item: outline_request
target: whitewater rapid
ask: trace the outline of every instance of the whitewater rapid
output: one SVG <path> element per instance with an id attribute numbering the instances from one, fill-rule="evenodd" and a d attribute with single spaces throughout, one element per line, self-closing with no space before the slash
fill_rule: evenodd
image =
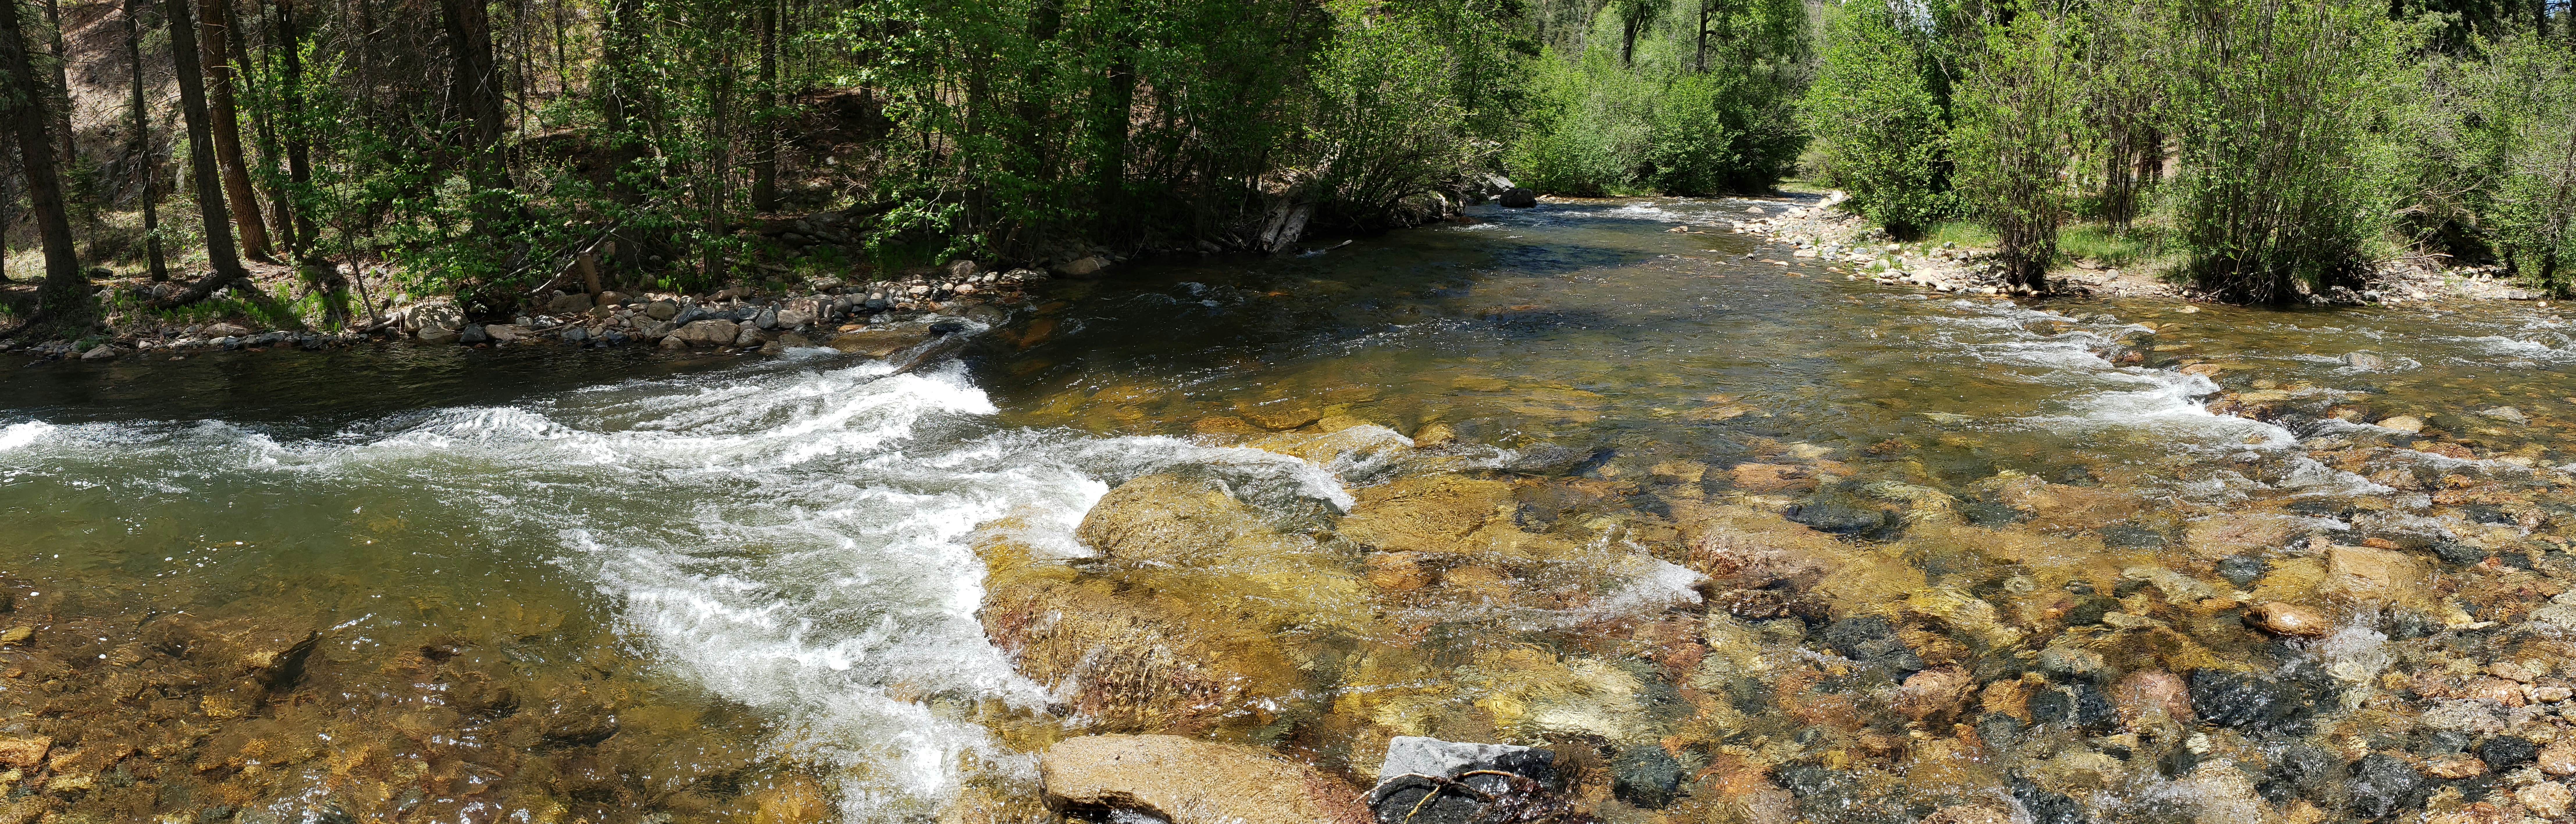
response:
<path id="1" fill-rule="evenodd" d="M 1066 558 L 1089 553 L 1071 535 L 1088 508 L 1119 481 L 1180 466 L 1221 479 L 1250 502 L 1286 508 L 1304 499 L 1345 506 L 1350 498 L 1332 474 L 1283 455 L 1158 437 L 1107 438 L 997 426 L 993 404 L 956 363 L 904 375 L 877 361 L 853 364 L 820 354 L 694 378 L 628 381 L 504 406 L 448 408 L 361 423 L 326 435 L 290 439 L 220 422 L 58 425 L 28 420 L 0 427 L 0 463 L 14 473 L 77 474 L 180 497 L 213 486 L 368 487 L 458 510 L 493 546 L 536 539 L 553 546 L 553 562 L 596 587 L 630 641 L 657 669 L 769 715 L 797 760 L 838 767 L 841 813 L 849 821 L 917 819 L 933 813 L 970 768 L 1034 774 L 1030 760 L 999 747 L 972 722 L 939 715 L 924 696 L 1036 706 L 1047 699 L 986 640 L 977 619 L 984 569 L 970 545 L 978 527 L 1009 515 L 1020 541 Z"/>

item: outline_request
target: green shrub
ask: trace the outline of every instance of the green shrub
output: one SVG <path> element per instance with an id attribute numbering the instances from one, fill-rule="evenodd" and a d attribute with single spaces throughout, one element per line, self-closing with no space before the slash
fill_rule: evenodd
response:
<path id="1" fill-rule="evenodd" d="M 2068 16 L 2018 3 L 2009 25 L 1990 26 L 1982 48 L 1972 53 L 1954 105 L 1959 116 L 1951 140 L 1962 202 L 1999 237 L 1997 256 L 2007 282 L 2044 290 L 2046 272 L 2055 259 L 2058 228 L 2068 215 L 2071 194 L 2066 175 L 2087 127 L 2080 116 L 2084 78 L 2078 58 L 2078 27 Z"/>
<path id="2" fill-rule="evenodd" d="M 1955 212 L 1955 200 L 1949 189 L 1948 116 L 1926 76 L 1925 44 L 1900 27 L 1896 11 L 1883 0 L 1853 0 L 1831 8 L 1820 67 L 1801 108 L 1801 121 L 1818 143 L 1826 177 L 1851 193 L 1855 207 L 1897 235 L 1908 236 Z"/>
<path id="3" fill-rule="evenodd" d="M 2529 285 L 2562 294 L 2576 288 L 2576 47 L 2520 35 L 2495 44 L 2489 49 L 2485 70 L 2474 76 L 2474 111 L 2497 163 L 2487 223 L 2504 258 Z"/>
<path id="4" fill-rule="evenodd" d="M 2186 270 L 2201 289 L 2225 300 L 2281 304 L 2331 287 L 2357 284 L 2366 270 L 2364 247 L 2385 220 L 2385 208 L 2375 201 L 2365 131 L 2385 110 L 2385 92 L 2400 80 L 2392 70 L 2397 38 L 2379 9 L 2355 0 L 2195 0 L 2180 8 L 2172 73 L 2183 169 L 2176 195 L 2176 240 L 2187 256 Z"/>
<path id="5" fill-rule="evenodd" d="M 1648 154 L 1654 85 L 1619 66 L 1610 50 L 1596 47 L 1571 62 L 1550 52 L 1541 55 L 1533 87 L 1535 110 L 1527 130 L 1505 156 L 1505 166 L 1518 184 L 1545 193 L 1575 196 L 1600 196 L 1629 190 Z"/>

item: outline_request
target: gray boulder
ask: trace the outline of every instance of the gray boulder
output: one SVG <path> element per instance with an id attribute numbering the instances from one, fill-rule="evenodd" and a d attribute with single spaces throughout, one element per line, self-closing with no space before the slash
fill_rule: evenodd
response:
<path id="1" fill-rule="evenodd" d="M 1502 193 L 1498 199 L 1499 205 L 1508 208 L 1530 208 L 1537 206 L 1537 196 L 1534 191 L 1523 187 L 1514 187 Z"/>
<path id="2" fill-rule="evenodd" d="M 1486 820 L 1501 807 L 1545 806 L 1553 798 L 1534 798 L 1530 796 L 1552 796 L 1558 790 L 1553 751 L 1514 745 L 1454 742 L 1419 736 L 1400 736 L 1392 739 L 1377 776 L 1379 783 L 1367 799 L 1379 824 L 1464 824 Z M 1462 786 L 1484 797 L 1461 792 L 1454 787 Z M 1454 786 L 1442 780 L 1454 779 Z"/>

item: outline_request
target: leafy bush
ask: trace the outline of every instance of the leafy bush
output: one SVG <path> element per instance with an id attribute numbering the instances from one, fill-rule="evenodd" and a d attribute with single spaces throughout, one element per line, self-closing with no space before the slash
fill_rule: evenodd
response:
<path id="1" fill-rule="evenodd" d="M 1818 143 L 1826 177 L 1851 193 L 1855 207 L 1898 235 L 1912 235 L 1956 210 L 1949 184 L 1948 115 L 1926 78 L 1924 42 L 1901 27 L 1898 13 L 1884 0 L 1853 0 L 1831 8 L 1820 68 L 1801 106 L 1801 121 Z"/>
<path id="2" fill-rule="evenodd" d="M 1951 136 L 1961 198 L 2000 239 L 1997 255 L 2008 283 L 2044 290 L 2046 272 L 2055 259 L 2058 227 L 2067 218 L 2072 193 L 2066 175 L 2087 128 L 2080 109 L 2085 79 L 2078 58 L 2078 25 L 2065 15 L 2019 3 L 2009 25 L 1990 26 L 1982 48 L 1972 53 L 1955 105 L 1959 117 Z"/>
<path id="3" fill-rule="evenodd" d="M 1316 170 L 1329 213 L 1363 225 L 1384 216 L 1403 197 L 1430 192 L 1482 168 L 1496 153 L 1501 123 L 1490 115 L 1520 86 L 1520 66 L 1503 50 L 1504 38 L 1497 22 L 1460 2 L 1426 3 L 1392 15 L 1370 13 L 1374 4 L 1346 0 L 1331 5 L 1337 21 L 1336 34 L 1313 75 L 1315 103 L 1307 125 L 1307 167 Z"/>
<path id="4" fill-rule="evenodd" d="M 2576 43 L 2563 44 L 2521 35 L 2492 45 L 2484 71 L 2474 75 L 2474 110 L 2496 164 L 2488 224 L 2504 257 L 2531 286 L 2563 293 L 2576 288 Z"/>
<path id="5" fill-rule="evenodd" d="M 1650 148 L 1654 85 L 1617 65 L 1615 56 L 1606 48 L 1594 48 L 1572 62 L 1550 52 L 1542 54 L 1532 91 L 1536 104 L 1528 129 L 1506 154 L 1506 166 L 1518 184 L 1546 193 L 1580 196 L 1597 196 L 1628 191 Z"/>
<path id="6" fill-rule="evenodd" d="M 2366 147 L 2367 129 L 2385 109 L 2385 91 L 2398 83 L 2392 68 L 2398 38 L 2377 8 L 2354 0 L 2196 0 L 2180 8 L 2172 75 L 2184 170 L 2176 197 L 2176 240 L 2188 257 L 2187 271 L 2202 289 L 2224 299 L 2258 303 L 2288 303 L 2302 294 L 2357 283 L 2367 267 L 2362 250 L 2380 227 L 2387 211 L 2376 202 Z"/>

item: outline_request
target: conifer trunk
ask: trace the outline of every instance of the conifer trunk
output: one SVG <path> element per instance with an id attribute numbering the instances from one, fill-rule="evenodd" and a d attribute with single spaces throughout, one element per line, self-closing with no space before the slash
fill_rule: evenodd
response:
<path id="1" fill-rule="evenodd" d="M 224 191 L 216 165 L 211 114 L 202 71 L 202 55 L 196 35 L 198 30 L 188 0 L 165 0 L 165 14 L 172 42 L 173 58 L 190 148 L 190 160 L 209 261 L 214 271 L 181 293 L 158 302 L 171 307 L 199 301 L 247 275 L 233 241 Z"/>
<path id="2" fill-rule="evenodd" d="M 35 217 L 45 263 L 45 277 L 39 290 L 37 309 L 9 335 L 41 321 L 67 318 L 86 295 L 87 285 L 80 270 L 54 156 L 57 147 L 50 135 L 52 118 L 45 116 L 45 85 L 35 67 L 16 2 L 0 2 L 0 85 L 0 120 L 12 130 Z"/>
<path id="3" fill-rule="evenodd" d="M 144 66 L 140 41 L 144 28 L 140 19 L 145 6 L 144 0 L 124 0 L 123 12 L 131 81 L 130 86 L 130 151 L 135 160 L 142 183 L 141 197 L 148 275 L 155 283 L 168 280 L 166 262 L 160 236 L 157 209 L 159 168 L 152 155 L 143 74 Z"/>
<path id="4" fill-rule="evenodd" d="M 235 34 L 229 0 L 199 0 L 197 57 L 210 119 L 207 125 L 233 224 L 239 233 L 241 253 L 255 260 L 272 260 L 270 241 L 242 152 L 228 42 Z"/>

